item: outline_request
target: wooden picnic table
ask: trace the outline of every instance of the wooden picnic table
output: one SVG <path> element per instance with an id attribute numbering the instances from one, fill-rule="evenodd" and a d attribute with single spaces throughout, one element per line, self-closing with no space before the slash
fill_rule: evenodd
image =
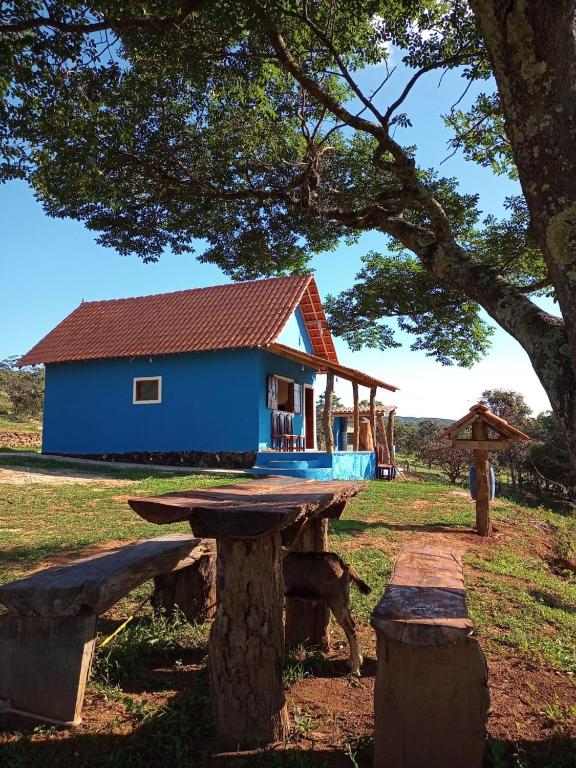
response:
<path id="1" fill-rule="evenodd" d="M 170 493 L 155 497 L 131 497 L 128 502 L 132 509 L 149 522 L 166 524 L 188 520 L 195 536 L 215 538 L 217 542 L 217 613 L 210 635 L 208 660 L 211 699 L 216 731 L 223 742 L 233 746 L 259 741 L 278 741 L 288 736 L 289 722 L 282 681 L 284 646 L 283 607 L 284 603 L 281 558 L 281 546 L 299 550 L 324 550 L 327 544 L 327 519 L 340 517 L 347 501 L 364 487 L 365 483 L 342 481 L 320 482 L 288 477 L 269 477 L 254 481 L 205 489 Z M 298 607 L 287 605 L 286 637 L 291 644 L 307 633 L 320 641 L 327 639 L 328 611 L 325 606 L 314 606 L 298 601 Z"/>

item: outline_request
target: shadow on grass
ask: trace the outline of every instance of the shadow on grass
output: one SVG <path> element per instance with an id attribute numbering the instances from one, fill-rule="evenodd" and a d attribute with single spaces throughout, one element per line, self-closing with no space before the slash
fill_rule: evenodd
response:
<path id="1" fill-rule="evenodd" d="M 483 763 L 483 768 L 573 768 L 576 764 L 576 739 L 558 734 L 542 741 L 504 740 L 488 737 L 486 752 Z"/>
<path id="2" fill-rule="evenodd" d="M 546 495 L 540 496 L 532 492 L 524 492 L 520 490 L 515 490 L 510 486 L 503 484 L 497 487 L 497 496 L 507 499 L 528 508 L 537 509 L 543 506 L 564 517 L 569 517 L 574 514 L 576 507 L 575 503 L 565 500 L 560 500 Z"/>
<path id="3" fill-rule="evenodd" d="M 576 608 L 574 604 L 570 604 L 559 599 L 555 596 L 542 590 L 533 589 L 528 591 L 528 594 L 538 602 L 543 604 L 550 608 L 563 611 L 567 613 L 576 614 Z M 575 755 L 575 766 L 576 764 L 576 753 Z"/>
<path id="4" fill-rule="evenodd" d="M 430 523 L 419 524 L 389 523 L 382 521 L 367 522 L 362 520 L 350 519 L 343 520 L 331 520 L 331 528 L 334 534 L 346 534 L 363 533 L 368 531 L 383 530 L 390 533 L 401 532 L 466 533 L 475 534 L 474 529 L 456 522 Z"/>

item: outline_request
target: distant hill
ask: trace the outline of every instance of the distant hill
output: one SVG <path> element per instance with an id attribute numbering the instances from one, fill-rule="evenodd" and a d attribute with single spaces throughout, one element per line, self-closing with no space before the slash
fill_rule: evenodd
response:
<path id="1" fill-rule="evenodd" d="M 455 419 L 450 419 L 435 417 L 428 417 L 424 416 L 420 417 L 408 416 L 397 416 L 396 422 L 403 424 L 411 426 L 417 426 L 421 422 L 427 420 L 432 421 L 440 426 L 447 426 L 454 423 Z"/>

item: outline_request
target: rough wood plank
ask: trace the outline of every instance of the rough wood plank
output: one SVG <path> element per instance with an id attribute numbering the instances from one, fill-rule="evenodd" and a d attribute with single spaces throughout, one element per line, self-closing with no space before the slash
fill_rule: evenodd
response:
<path id="1" fill-rule="evenodd" d="M 462 439 L 452 439 L 452 444 L 453 448 L 475 450 L 476 449 L 489 451 L 494 450 L 506 450 L 512 447 L 513 443 L 511 441 L 494 439 L 484 440 Z"/>
<path id="2" fill-rule="evenodd" d="M 189 566 L 214 544 L 186 534 L 171 534 L 153 539 L 141 541 L 94 556 L 73 561 L 64 566 L 45 569 L 21 580 L 0 586 L 0 603 L 21 614 L 31 616 L 74 616 L 80 614 L 102 614 L 111 607 L 124 595 L 132 589 L 155 576 Z"/>
<path id="3" fill-rule="evenodd" d="M 160 524 L 173 521 L 173 506 L 178 505 L 178 520 L 189 520 L 196 535 L 207 536 L 224 536 L 241 539 L 256 538 L 291 525 L 303 517 L 330 515 L 337 505 L 359 492 L 365 486 L 364 482 L 333 481 L 329 482 L 308 481 L 304 484 L 299 483 L 270 489 L 255 488 L 253 493 L 230 494 L 226 488 L 214 489 L 213 494 L 204 491 L 202 495 L 192 492 L 188 495 L 148 497 L 136 497 L 129 499 L 130 506 L 146 520 Z"/>
<path id="4" fill-rule="evenodd" d="M 377 632 L 377 668 L 374 693 L 374 768 L 481 768 L 486 738 L 486 724 L 489 701 L 486 663 L 478 642 L 471 637 L 466 643 L 439 647 L 418 648 L 393 641 Z"/>
<path id="5" fill-rule="evenodd" d="M 478 535 L 486 537 L 491 535 L 492 531 L 492 526 L 490 516 L 490 480 L 489 473 L 490 469 L 488 452 L 487 450 L 475 449 L 473 453 L 476 470 L 476 527 Z M 473 439 L 479 442 L 487 442 L 488 434 L 486 422 L 479 420 L 472 425 L 472 435 Z"/>
<path id="6" fill-rule="evenodd" d="M 393 640 L 411 645 L 424 646 L 439 646 L 451 643 L 465 642 L 473 626 L 468 617 L 460 554 L 452 550 L 427 546 L 407 544 L 401 547 L 388 588 L 372 614 L 371 623 L 376 630 Z"/>
<path id="7" fill-rule="evenodd" d="M 162 613 L 172 616 L 178 611 L 182 613 L 189 622 L 203 623 L 213 619 L 216 612 L 216 547 L 214 541 L 214 546 L 199 557 L 194 563 L 187 567 L 179 570 L 154 577 L 154 591 L 151 600 L 155 613 Z"/>
<path id="8" fill-rule="evenodd" d="M 94 647 L 96 615 L 61 618 L 27 617 L 12 613 L 0 614 L 0 711 L 11 712 L 44 721 L 67 725 L 75 725 L 79 723 L 85 687 L 89 673 Z"/>
<path id="9" fill-rule="evenodd" d="M 458 552 L 426 545 L 410 544 L 401 548 L 388 589 L 373 613 L 372 624 L 377 634 L 377 669 L 374 699 L 375 726 L 374 768 L 480 768 L 484 749 L 489 701 L 486 663 L 477 641 L 471 634 L 473 627 L 467 616 L 461 558 Z"/>

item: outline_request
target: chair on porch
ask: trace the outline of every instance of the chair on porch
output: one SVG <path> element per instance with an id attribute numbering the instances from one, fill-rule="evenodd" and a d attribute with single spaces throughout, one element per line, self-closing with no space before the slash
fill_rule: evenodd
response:
<path id="1" fill-rule="evenodd" d="M 388 452 L 383 444 L 378 444 L 375 449 L 376 457 L 376 479 L 393 480 L 396 475 L 396 469 L 393 463 L 389 463 Z"/>
<path id="2" fill-rule="evenodd" d="M 282 452 L 289 452 L 305 450 L 304 436 L 293 434 L 293 414 L 288 412 L 276 411 L 272 413 L 271 448 Z"/>

